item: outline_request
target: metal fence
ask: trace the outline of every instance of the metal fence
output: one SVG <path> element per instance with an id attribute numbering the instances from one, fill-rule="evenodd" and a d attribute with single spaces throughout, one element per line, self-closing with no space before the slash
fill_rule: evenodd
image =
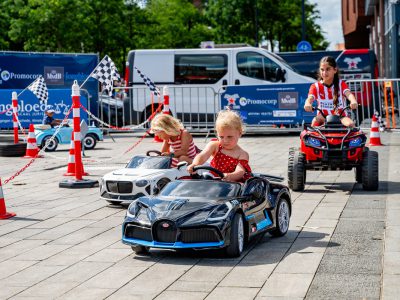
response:
<path id="1" fill-rule="evenodd" d="M 400 79 L 356 79 L 348 80 L 347 83 L 350 89 L 355 96 L 360 105 L 356 117 L 357 125 L 363 128 L 370 128 L 371 118 L 375 111 L 377 111 L 384 121 L 386 128 L 390 129 L 393 128 L 399 128 L 399 102 L 398 100 L 400 88 Z"/>

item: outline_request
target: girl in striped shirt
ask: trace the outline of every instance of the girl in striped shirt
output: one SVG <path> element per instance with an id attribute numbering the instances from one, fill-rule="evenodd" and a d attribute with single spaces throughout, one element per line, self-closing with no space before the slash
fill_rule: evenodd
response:
<path id="1" fill-rule="evenodd" d="M 152 120 L 151 125 L 151 131 L 158 137 L 164 141 L 161 148 L 161 155 L 172 155 L 173 157 L 171 167 L 176 167 L 179 162 L 184 161 L 188 162 L 190 165 L 197 153 L 197 148 L 194 143 L 192 135 L 186 130 L 184 128 L 181 122 L 177 119 L 167 114 L 159 114 Z"/>
<path id="2" fill-rule="evenodd" d="M 354 127 L 354 122 L 349 117 L 346 112 L 341 113 L 346 106 L 346 99 L 350 100 L 350 109 L 357 109 L 358 104 L 354 95 L 353 95 L 345 82 L 339 79 L 339 71 L 335 59 L 329 56 L 321 58 L 319 72 L 319 81 L 311 85 L 308 96 L 304 106 L 305 111 L 309 112 L 313 112 L 312 104 L 316 99 L 318 103 L 318 108 L 322 110 L 326 116 L 333 114 L 339 115 L 342 113 L 341 121 L 344 126 L 349 127 Z M 320 126 L 325 123 L 325 119 L 319 111 L 317 115 L 313 120 L 311 126 Z"/>

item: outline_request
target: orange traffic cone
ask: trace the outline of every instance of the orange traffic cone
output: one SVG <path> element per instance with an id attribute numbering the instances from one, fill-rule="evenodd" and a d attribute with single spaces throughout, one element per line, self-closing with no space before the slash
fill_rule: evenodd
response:
<path id="1" fill-rule="evenodd" d="M 30 123 L 28 137 L 27 142 L 26 155 L 23 157 L 28 158 L 34 158 L 38 155 L 39 151 L 37 144 L 36 138 L 34 130 L 34 125 Z"/>
<path id="2" fill-rule="evenodd" d="M 369 146 L 383 146 L 382 142 L 381 144 L 380 136 L 378 120 L 376 117 L 375 113 L 372 118 L 370 133 L 370 137 Z"/>
<path id="3" fill-rule="evenodd" d="M 7 219 L 16 216 L 16 214 L 11 212 L 7 212 L 6 209 L 4 197 L 2 188 L 1 177 L 0 180 L 0 219 Z"/>
<path id="4" fill-rule="evenodd" d="M 74 132 L 72 132 L 71 140 L 70 144 L 69 155 L 68 159 L 67 172 L 62 175 L 66 176 L 75 176 L 75 170 L 76 166 L 75 161 L 75 149 L 74 136 Z M 83 167 L 83 163 L 82 166 L 82 175 L 89 175 L 88 173 L 84 172 Z"/>

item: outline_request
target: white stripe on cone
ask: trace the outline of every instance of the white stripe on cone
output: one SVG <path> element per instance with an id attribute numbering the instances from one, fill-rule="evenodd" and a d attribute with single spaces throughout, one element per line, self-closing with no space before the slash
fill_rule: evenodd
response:
<path id="1" fill-rule="evenodd" d="M 370 134 L 370 138 L 380 138 L 380 136 L 379 132 L 377 132 L 371 131 Z"/>

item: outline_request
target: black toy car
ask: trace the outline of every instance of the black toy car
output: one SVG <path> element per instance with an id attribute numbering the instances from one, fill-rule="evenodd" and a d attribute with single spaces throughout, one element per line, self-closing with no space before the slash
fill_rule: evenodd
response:
<path id="1" fill-rule="evenodd" d="M 354 167 L 356 183 L 362 183 L 363 190 L 377 190 L 379 185 L 378 153 L 375 151 L 370 151 L 366 144 L 367 139 L 364 133 L 358 128 L 348 128 L 343 126 L 340 119 L 341 116 L 333 115 L 325 116 L 322 110 L 318 109 L 326 119 L 325 125 L 312 127 L 306 125 L 300 136 L 301 144 L 300 148 L 293 148 L 289 149 L 288 167 L 288 184 L 291 189 L 295 191 L 303 191 L 305 187 L 306 177 L 307 170 L 352 170 Z M 348 108 L 347 106 L 342 112 Z"/>
<path id="2" fill-rule="evenodd" d="M 171 249 L 212 249 L 225 248 L 226 254 L 230 257 L 240 256 L 247 241 L 255 235 L 268 231 L 274 236 L 284 236 L 288 231 L 291 212 L 291 199 L 289 189 L 284 185 L 271 180 L 284 180 L 281 178 L 259 174 L 249 179 L 243 184 L 235 182 L 220 181 L 224 174 L 213 168 L 208 166 L 197 166 L 194 171 L 209 170 L 221 177 L 216 178 L 206 174 L 194 176 L 192 178 L 177 180 L 168 183 L 156 197 L 142 197 L 131 203 L 128 209 L 122 228 L 122 242 L 131 246 L 136 253 L 148 252 L 149 247 Z"/>

